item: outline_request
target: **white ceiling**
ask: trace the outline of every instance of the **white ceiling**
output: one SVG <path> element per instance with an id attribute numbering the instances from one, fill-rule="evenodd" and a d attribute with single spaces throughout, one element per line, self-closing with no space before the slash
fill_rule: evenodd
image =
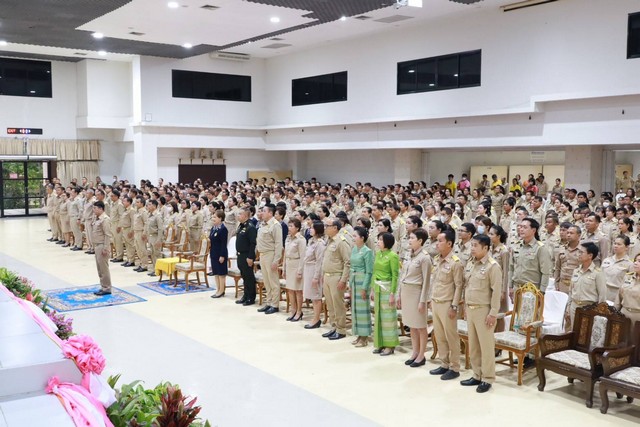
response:
<path id="1" fill-rule="evenodd" d="M 168 8 L 166 0 L 134 0 L 126 5 L 77 28 L 89 32 L 102 32 L 105 37 L 175 45 L 190 43 L 195 46 L 202 44 L 220 46 L 315 21 L 304 16 L 308 11 L 272 6 L 238 0 L 178 0 L 180 7 L 176 9 Z M 516 0 L 484 0 L 470 5 L 466 5 L 447 0 L 423 0 L 423 8 L 403 7 L 397 10 L 393 5 L 365 14 L 372 19 L 362 21 L 351 17 L 290 32 L 277 36 L 285 40 L 276 42 L 292 45 L 278 49 L 265 49 L 266 45 L 277 43 L 267 38 L 228 49 L 234 52 L 249 54 L 255 57 L 266 58 L 312 48 L 317 46 L 386 31 L 398 31 L 402 29 L 435 21 L 449 15 L 472 13 L 489 8 L 498 8 Z M 10 43 L 1 50 L 48 55 L 74 56 L 78 49 L 70 49 Z M 84 51 L 88 58 L 130 61 L 133 56 L 109 53 L 104 57 L 94 51 Z M 375 22 L 377 20 L 391 17 L 399 15 L 411 18 L 392 23 Z M 218 6 L 218 10 L 208 11 L 200 7 L 206 4 Z M 132 31 L 145 33 L 141 36 L 130 35 Z M 276 23 L 269 21 L 273 17 L 278 17 L 280 21 Z M 2 36 L 0 26 L 0 41 Z"/>

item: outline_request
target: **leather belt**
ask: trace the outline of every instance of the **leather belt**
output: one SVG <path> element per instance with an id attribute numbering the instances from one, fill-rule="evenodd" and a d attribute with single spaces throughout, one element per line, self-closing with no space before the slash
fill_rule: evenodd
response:
<path id="1" fill-rule="evenodd" d="M 490 307 L 490 305 L 486 304 L 487 305 L 481 304 L 467 304 L 467 307 L 472 310 L 481 308 Z"/>
<path id="2" fill-rule="evenodd" d="M 448 303 L 448 304 L 452 303 L 452 300 L 440 300 L 433 298 L 432 297 L 431 301 L 437 303 Z"/>
<path id="3" fill-rule="evenodd" d="M 596 303 L 593 301 L 573 301 L 574 304 L 581 307 L 584 306 Z"/>
<path id="4" fill-rule="evenodd" d="M 342 274 L 342 272 L 338 272 L 332 273 L 327 272 L 323 274 L 325 275 L 323 276 L 341 276 Z"/>

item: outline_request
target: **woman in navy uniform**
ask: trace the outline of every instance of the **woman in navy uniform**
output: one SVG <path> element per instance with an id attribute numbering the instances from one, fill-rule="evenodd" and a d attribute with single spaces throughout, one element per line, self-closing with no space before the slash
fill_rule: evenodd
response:
<path id="1" fill-rule="evenodd" d="M 209 237 L 211 244 L 210 252 L 211 274 L 215 276 L 216 286 L 216 294 L 212 295 L 212 298 L 219 298 L 225 296 L 226 281 L 226 277 L 228 273 L 228 252 L 227 245 L 228 231 L 223 222 L 225 219 L 225 214 L 223 210 L 217 210 L 213 215 L 212 219 L 213 225 L 211 229 Z"/>

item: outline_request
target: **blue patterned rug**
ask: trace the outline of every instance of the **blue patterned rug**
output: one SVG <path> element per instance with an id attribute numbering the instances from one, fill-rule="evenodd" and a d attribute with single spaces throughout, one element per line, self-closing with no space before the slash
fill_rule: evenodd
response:
<path id="1" fill-rule="evenodd" d="M 113 287 L 111 295 L 99 296 L 93 294 L 100 289 L 100 285 L 93 285 L 91 286 L 79 287 L 51 290 L 42 292 L 48 297 L 47 306 L 57 311 L 62 312 L 87 309 L 141 302 L 146 300 L 123 290 Z"/>
<path id="2" fill-rule="evenodd" d="M 138 283 L 138 285 L 166 296 L 179 295 L 187 293 L 213 291 L 215 287 L 206 288 L 206 284 L 198 285 L 192 282 L 189 286 L 189 290 L 185 292 L 185 284 L 184 280 L 179 280 L 175 288 L 172 281 L 164 280 L 160 282 L 156 281 L 152 282 Z"/>

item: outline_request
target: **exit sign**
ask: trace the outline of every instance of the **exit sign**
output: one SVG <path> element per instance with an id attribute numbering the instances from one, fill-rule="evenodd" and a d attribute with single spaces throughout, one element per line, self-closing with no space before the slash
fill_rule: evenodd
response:
<path id="1" fill-rule="evenodd" d="M 39 128 L 18 128 L 12 127 L 14 128 L 7 128 L 7 134 L 33 135 L 42 135 L 43 133 L 43 129 Z"/>

